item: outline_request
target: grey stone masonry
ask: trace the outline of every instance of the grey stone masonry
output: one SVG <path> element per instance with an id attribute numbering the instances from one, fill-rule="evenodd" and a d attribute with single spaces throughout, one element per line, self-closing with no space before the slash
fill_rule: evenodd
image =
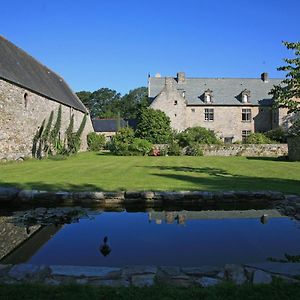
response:
<path id="1" fill-rule="evenodd" d="M 21 159 L 32 156 L 33 141 L 36 133 L 42 125 L 43 121 L 47 122 L 50 116 L 52 110 L 54 114 L 52 126 L 54 125 L 59 107 L 61 104 L 62 110 L 61 126 L 60 135 L 62 139 L 66 130 L 69 125 L 72 113 L 74 116 L 74 132 L 78 129 L 83 119 L 84 113 L 72 108 L 54 101 L 35 93 L 0 79 L 0 160 L 14 160 Z M 84 131 L 82 135 L 82 141 L 81 150 L 86 150 L 87 146 L 86 137 L 88 133 L 94 131 L 92 125 L 90 118 L 88 117 Z M 26 99 L 23 97 L 26 93 Z"/>
<path id="2" fill-rule="evenodd" d="M 275 263 L 270 263 L 266 264 L 234 265 L 218 266 L 208 266 L 189 268 L 183 268 L 172 266 L 128 266 L 121 268 L 111 267 L 71 266 L 51 266 L 26 264 L 14 265 L 0 265 L 0 284 L 21 283 L 36 282 L 51 285 L 77 284 L 82 285 L 121 287 L 135 286 L 140 287 L 151 286 L 157 283 L 167 283 L 173 285 L 186 286 L 197 286 L 206 287 L 218 285 L 226 281 L 231 281 L 238 285 L 246 283 L 261 284 L 268 284 L 272 282 L 273 278 L 280 278 L 289 283 L 299 282 L 300 268 L 299 263 L 287 263 L 280 266 Z"/>

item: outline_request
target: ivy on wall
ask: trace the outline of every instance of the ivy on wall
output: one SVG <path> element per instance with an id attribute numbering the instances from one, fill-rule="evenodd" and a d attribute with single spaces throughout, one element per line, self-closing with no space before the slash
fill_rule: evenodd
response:
<path id="1" fill-rule="evenodd" d="M 63 141 L 61 138 L 62 110 L 62 107 L 60 106 L 57 113 L 57 117 L 54 125 L 52 126 L 54 115 L 55 112 L 51 111 L 48 121 L 45 127 L 46 120 L 44 120 L 34 136 L 33 141 L 32 152 L 32 156 L 39 159 L 46 158 L 50 156 L 58 156 L 56 155 L 68 156 L 72 154 L 76 154 L 80 150 L 81 142 L 81 137 L 85 127 L 87 118 L 87 115 L 85 114 L 79 127 L 75 133 L 74 130 L 74 115 L 73 113 L 70 119 L 70 122 L 65 132 Z"/>

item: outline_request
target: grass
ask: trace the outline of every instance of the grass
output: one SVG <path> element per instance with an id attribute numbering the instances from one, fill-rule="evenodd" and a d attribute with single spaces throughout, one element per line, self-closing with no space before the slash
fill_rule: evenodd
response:
<path id="1" fill-rule="evenodd" d="M 65 299 L 80 300 L 107 299 L 112 300 L 116 299 L 121 300 L 138 300 L 158 299 L 169 300 L 178 299 L 182 300 L 186 299 L 225 300 L 233 300 L 237 299 L 250 300 L 285 300 L 300 299 L 300 284 L 288 284 L 281 282 L 276 282 L 269 285 L 260 285 L 254 286 L 249 284 L 240 286 L 236 286 L 230 283 L 224 284 L 220 286 L 207 288 L 204 289 L 199 287 L 183 288 L 170 286 L 158 285 L 146 288 L 136 288 L 132 287 L 128 288 L 90 287 L 76 285 L 55 287 L 32 284 L 22 285 L 0 285 L 0 296 L 1 300 L 15 300 L 19 299 L 26 300 L 54 300 Z"/>
<path id="2" fill-rule="evenodd" d="M 300 194 L 300 162 L 290 162 L 273 158 L 220 157 L 125 157 L 95 153 L 83 153 L 65 160 L 30 160 L 19 163 L 13 162 L 0 164 L 0 186 L 14 186 L 29 189 L 66 190 L 96 190 L 109 191 L 132 190 L 140 191 L 147 190 L 205 190 L 209 191 L 226 190 L 273 190 L 288 193 L 295 193 Z"/>

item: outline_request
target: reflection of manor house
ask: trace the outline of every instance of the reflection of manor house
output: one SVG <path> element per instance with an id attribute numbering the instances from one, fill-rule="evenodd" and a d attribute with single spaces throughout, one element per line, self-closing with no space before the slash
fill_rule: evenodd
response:
<path id="1" fill-rule="evenodd" d="M 151 107 L 165 112 L 170 118 L 172 127 L 177 130 L 181 131 L 189 127 L 201 126 L 214 131 L 216 134 L 226 142 L 231 142 L 244 139 L 252 132 L 265 132 L 281 125 L 286 125 L 286 110 L 272 110 L 273 99 L 269 94 L 272 87 L 280 83 L 281 79 L 269 79 L 267 73 L 261 74 L 261 78 L 186 78 L 185 73 L 179 72 L 176 78 L 170 77 L 162 77 L 158 74 L 154 77 L 150 77 L 148 82 L 149 96 L 152 101 Z"/>
<path id="2" fill-rule="evenodd" d="M 269 219 L 270 218 L 281 218 L 285 217 L 280 214 L 277 210 L 270 209 L 268 210 L 261 210 L 229 211 L 169 211 L 171 212 L 165 211 L 155 211 L 149 212 L 148 218 L 150 222 L 155 221 L 156 224 L 160 224 L 164 221 L 166 223 L 171 224 L 175 222 L 179 224 L 185 224 L 186 221 L 193 220 L 210 220 L 233 219 L 244 219 L 249 218 L 260 219 L 263 215 L 267 215 Z"/>
<path id="3" fill-rule="evenodd" d="M 63 135 L 70 123 L 71 116 L 74 115 L 74 132 L 78 129 L 82 121 L 83 117 L 87 112 L 85 107 L 61 77 L 26 53 L 1 36 L 0 37 L 0 159 L 17 159 L 21 157 L 27 157 L 32 155 L 33 141 L 36 134 L 44 120 L 48 120 L 52 110 L 54 113 L 54 122 L 60 105 L 62 109 L 61 127 L 60 134 Z M 87 118 L 87 122 L 82 137 L 82 150 L 86 149 L 86 135 L 93 130 L 90 118 Z"/>

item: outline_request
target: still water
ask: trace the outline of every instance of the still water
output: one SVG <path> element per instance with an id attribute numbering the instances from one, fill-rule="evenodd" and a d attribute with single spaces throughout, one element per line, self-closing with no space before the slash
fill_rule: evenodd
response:
<path id="1" fill-rule="evenodd" d="M 276 212 L 274 216 L 269 212 L 267 220 L 263 220 L 259 217 L 262 212 L 244 211 L 240 212 L 190 212 L 186 211 L 178 212 L 125 212 L 103 212 L 94 214 L 92 218 L 80 219 L 78 223 L 46 226 L 33 236 L 30 246 L 30 239 L 21 247 L 5 258 L 4 263 L 19 263 L 23 262 L 37 264 L 106 266 L 143 265 L 195 266 L 206 265 L 222 265 L 229 263 L 264 262 L 268 257 L 283 258 L 284 254 L 300 255 L 300 229 L 299 222 L 281 216 Z"/>

